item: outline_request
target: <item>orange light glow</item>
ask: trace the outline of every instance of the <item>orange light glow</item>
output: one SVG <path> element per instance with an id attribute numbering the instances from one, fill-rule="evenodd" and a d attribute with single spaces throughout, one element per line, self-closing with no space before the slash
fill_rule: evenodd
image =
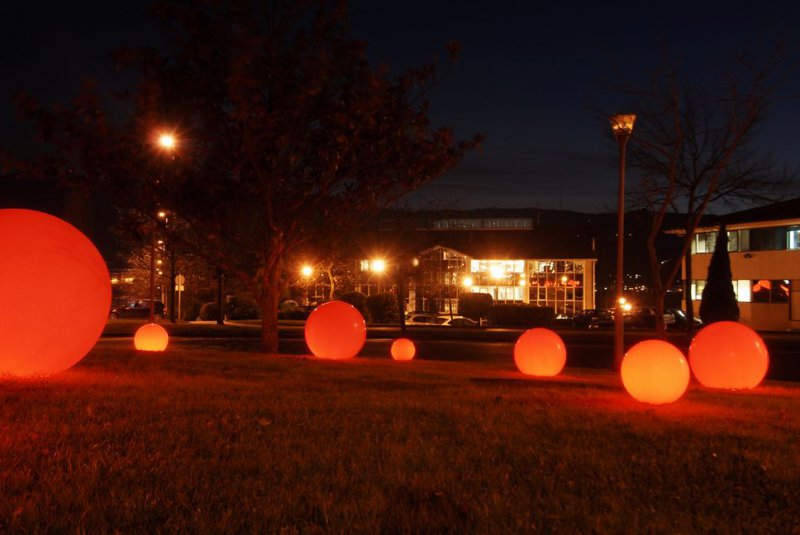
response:
<path id="1" fill-rule="evenodd" d="M 387 265 L 385 259 L 373 259 L 370 264 L 370 269 L 375 273 L 379 274 L 385 272 Z"/>
<path id="2" fill-rule="evenodd" d="M 306 278 L 310 278 L 313 273 L 313 268 L 309 265 L 303 265 L 301 269 L 301 275 Z"/>
<path id="3" fill-rule="evenodd" d="M 0 295 L 4 304 L 0 308 L 0 375 L 30 376 L 50 374 L 68 369 L 79 361 L 91 350 L 105 326 L 111 304 L 111 281 L 104 260 L 91 242 L 77 229 L 56 217 L 36 211 L 17 209 L 2 209 L 0 213 Z"/>
<path id="4" fill-rule="evenodd" d="M 401 338 L 394 341 L 391 347 L 391 354 L 394 360 L 403 361 L 408 361 L 413 359 L 416 351 L 414 343 L 410 340 L 406 338 Z"/>
<path id="5" fill-rule="evenodd" d="M 177 145 L 177 140 L 174 134 L 165 132 L 158 135 L 157 142 L 160 147 L 165 150 L 171 151 L 175 149 Z"/>
<path id="6" fill-rule="evenodd" d="M 703 328 L 694 338 L 689 349 L 689 359 L 692 372 L 702 385 L 711 388 L 734 389 L 750 389 L 758 385 L 766 375 L 769 364 L 769 357 L 767 348 L 760 336 L 750 328 L 737 322 L 723 321 L 713 323 Z"/>
<path id="7" fill-rule="evenodd" d="M 690 374 L 689 366 L 680 350 L 671 344 L 661 340 L 648 340 L 636 344 L 626 354 L 621 365 L 621 376 L 624 387 L 631 396 L 640 402 L 659 405 L 671 403 L 679 399 L 685 392 L 689 384 Z"/>
<path id="8" fill-rule="evenodd" d="M 168 334 L 162 326 L 154 323 L 149 323 L 140 327 L 136 332 L 134 338 L 134 345 L 136 349 L 141 351 L 158 352 L 164 351 L 168 344 Z"/>
<path id="9" fill-rule="evenodd" d="M 310 315 L 305 325 L 305 338 L 310 351 L 319 358 L 332 359 L 345 359 L 355 357 L 363 346 L 366 338 L 366 325 L 363 317 L 359 311 L 350 304 L 340 301 L 331 301 L 318 306 Z"/>
<path id="10" fill-rule="evenodd" d="M 566 361 L 566 350 L 563 342 L 559 335 L 549 329 L 535 328 L 527 331 L 520 336 L 514 347 L 514 360 L 519 370 L 526 375 L 541 376 L 546 377 L 558 375 L 564 368 Z"/>
<path id="11" fill-rule="evenodd" d="M 465 276 L 462 281 L 464 286 L 469 288 L 470 287 L 473 285 L 473 278 L 469 276 Z"/>

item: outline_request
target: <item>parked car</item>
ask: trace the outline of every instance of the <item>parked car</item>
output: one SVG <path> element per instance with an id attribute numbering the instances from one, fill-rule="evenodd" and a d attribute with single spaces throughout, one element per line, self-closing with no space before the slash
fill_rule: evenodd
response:
<path id="1" fill-rule="evenodd" d="M 477 327 L 478 323 L 471 319 L 463 316 L 455 315 L 451 317 L 450 315 L 441 315 L 436 319 L 445 321 L 437 324 L 444 326 L 459 327 Z"/>
<path id="2" fill-rule="evenodd" d="M 128 301 L 121 305 L 112 309 L 110 315 L 113 318 L 148 318 L 150 313 L 150 299 L 137 299 Z M 158 300 L 154 302 L 154 314 L 156 318 L 164 318 L 165 306 L 163 302 Z"/>
<path id="3" fill-rule="evenodd" d="M 437 316 L 429 313 L 411 313 L 406 315 L 405 321 L 406 325 L 412 326 L 419 325 L 434 326 L 440 323 Z"/>
<path id="4" fill-rule="evenodd" d="M 687 325 L 687 319 L 686 312 L 680 309 L 669 308 L 664 310 L 665 316 L 669 315 L 673 318 L 672 322 L 668 323 L 667 326 L 669 329 L 680 330 L 685 329 Z M 703 326 L 702 320 L 698 317 L 694 315 L 693 320 L 695 328 L 699 328 Z"/>
<path id="5" fill-rule="evenodd" d="M 573 325 L 577 328 L 589 328 L 593 322 L 597 322 L 601 320 L 607 320 L 612 318 L 613 311 L 608 309 L 587 309 L 578 313 L 573 316 Z"/>

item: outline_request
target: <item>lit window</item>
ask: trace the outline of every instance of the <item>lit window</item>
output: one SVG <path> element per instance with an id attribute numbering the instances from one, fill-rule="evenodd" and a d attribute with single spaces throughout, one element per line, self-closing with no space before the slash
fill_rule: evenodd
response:
<path id="1" fill-rule="evenodd" d="M 787 233 L 787 245 L 788 249 L 800 249 L 800 228 L 796 227 L 790 227 Z"/>
<path id="2" fill-rule="evenodd" d="M 738 281 L 733 281 L 733 285 L 737 300 L 737 301 L 742 302 L 751 302 L 752 298 L 751 293 L 751 284 L 750 280 L 736 280 Z"/>

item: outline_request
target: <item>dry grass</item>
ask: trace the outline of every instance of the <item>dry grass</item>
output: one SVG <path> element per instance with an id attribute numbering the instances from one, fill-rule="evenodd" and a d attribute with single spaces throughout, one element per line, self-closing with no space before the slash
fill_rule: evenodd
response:
<path id="1" fill-rule="evenodd" d="M 363 359 L 339 363 L 258 354 L 198 344 L 174 347 L 164 356 L 142 356 L 129 349 L 130 340 L 104 341 L 76 369 L 49 379 L 0 381 L 0 531 L 229 532 L 233 531 L 340 532 L 469 532 L 550 531 L 591 532 L 797 531 L 800 523 L 800 386 L 772 383 L 751 393 L 721 394 L 694 387 L 676 404 L 652 409 L 629 398 L 610 374 L 571 370 L 557 380 L 540 381 L 521 378 L 510 365 L 422 361 L 407 363 Z"/>

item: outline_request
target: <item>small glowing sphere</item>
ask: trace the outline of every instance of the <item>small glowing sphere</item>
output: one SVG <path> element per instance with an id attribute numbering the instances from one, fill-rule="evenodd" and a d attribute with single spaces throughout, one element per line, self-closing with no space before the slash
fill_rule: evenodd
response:
<path id="1" fill-rule="evenodd" d="M 162 326 L 154 323 L 148 323 L 139 328 L 135 334 L 134 339 L 134 345 L 137 350 L 143 351 L 160 352 L 165 350 L 168 344 L 168 334 Z"/>
<path id="2" fill-rule="evenodd" d="M 415 346 L 413 342 L 406 338 L 401 338 L 394 341 L 391 347 L 391 354 L 394 360 L 404 361 L 408 361 L 413 359 L 415 355 Z"/>
<path id="3" fill-rule="evenodd" d="M 554 376 L 559 374 L 564 368 L 566 361 L 566 350 L 562 339 L 554 332 L 548 329 L 540 328 L 534 328 L 523 333 L 515 344 L 514 353 L 515 363 L 521 372 L 528 375 L 541 376 Z"/>
<path id="4" fill-rule="evenodd" d="M 690 376 L 689 366 L 680 350 L 671 344 L 661 340 L 648 340 L 636 344 L 626 354 L 621 365 L 621 376 L 624 387 L 631 396 L 640 402 L 654 404 L 665 404 L 674 402 L 682 396 L 688 387 Z"/>
<path id="5" fill-rule="evenodd" d="M 355 357 L 363 346 L 366 339 L 366 325 L 363 317 L 359 311 L 350 304 L 340 301 L 331 301 L 318 306 L 309 316 L 305 325 L 305 338 L 310 351 L 319 358 L 332 359 L 345 359 Z"/>
<path id="6" fill-rule="evenodd" d="M 769 356 L 765 343 L 755 331 L 740 323 L 728 321 L 714 322 L 700 330 L 691 343 L 689 350 L 689 359 L 692 372 L 698 381 L 705 387 L 727 389 L 751 389 L 758 385 L 766 375 L 769 364 Z"/>
<path id="7" fill-rule="evenodd" d="M 0 375 L 44 375 L 66 370 L 82 359 L 94 346 L 106 323 L 111 304 L 111 281 L 104 260 L 89 239 L 65 221 L 41 212 L 19 209 L 2 209 L 0 213 L 0 294 L 2 301 L 0 308 Z"/>

